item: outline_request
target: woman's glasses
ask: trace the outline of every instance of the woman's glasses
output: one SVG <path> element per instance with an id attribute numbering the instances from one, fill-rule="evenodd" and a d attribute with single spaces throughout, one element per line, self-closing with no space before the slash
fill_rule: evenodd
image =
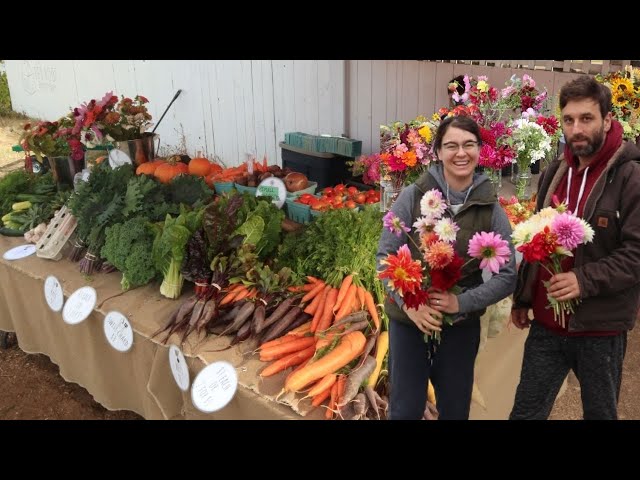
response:
<path id="1" fill-rule="evenodd" d="M 457 153 L 461 147 L 466 152 L 471 152 L 478 147 L 478 141 L 468 141 L 461 145 L 453 142 L 449 142 L 442 145 L 443 150 L 448 153 Z"/>

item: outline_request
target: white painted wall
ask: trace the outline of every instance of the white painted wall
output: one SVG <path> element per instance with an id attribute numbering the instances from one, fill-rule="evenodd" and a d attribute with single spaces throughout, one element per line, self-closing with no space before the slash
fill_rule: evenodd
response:
<path id="1" fill-rule="evenodd" d="M 7 75 L 14 110 L 41 119 L 54 120 L 68 113 L 70 109 L 94 98 L 100 98 L 108 91 L 131 97 L 141 93 L 150 100 L 148 107 L 156 123 L 178 89 L 183 90 L 155 132 L 160 134 L 161 146 L 179 148 L 183 142 L 187 152 L 192 155 L 199 151 L 210 157 L 217 156 L 227 165 L 236 165 L 246 159 L 246 153 L 261 158 L 266 154 L 269 160 L 281 164 L 281 153 L 277 143 L 284 140 L 284 132 L 299 131 L 311 134 L 341 135 L 345 130 L 344 103 L 345 60 L 208 60 L 204 61 L 170 60 L 94 60 L 5 60 Z"/>

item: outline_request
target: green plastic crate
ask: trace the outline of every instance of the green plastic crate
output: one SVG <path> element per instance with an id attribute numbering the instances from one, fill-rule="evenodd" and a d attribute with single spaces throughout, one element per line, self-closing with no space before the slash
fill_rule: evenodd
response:
<path id="1" fill-rule="evenodd" d="M 257 187 L 251 187 L 245 186 L 235 183 L 234 186 L 238 192 L 243 193 L 248 193 L 255 196 L 255 195 L 257 191 Z"/>
<path id="2" fill-rule="evenodd" d="M 233 182 L 215 182 L 213 183 L 215 190 L 216 194 L 222 194 L 230 191 L 230 190 L 235 188 L 235 183 Z"/>
<path id="3" fill-rule="evenodd" d="M 311 210 L 309 206 L 304 204 L 298 203 L 291 199 L 286 199 L 286 208 L 287 218 L 299 223 L 305 224 L 311 221 Z"/>
<path id="4" fill-rule="evenodd" d="M 309 186 L 305 189 L 294 192 L 287 192 L 286 196 L 293 199 L 297 198 L 303 194 L 307 193 L 310 194 L 315 195 L 318 183 L 316 182 L 309 181 Z"/>

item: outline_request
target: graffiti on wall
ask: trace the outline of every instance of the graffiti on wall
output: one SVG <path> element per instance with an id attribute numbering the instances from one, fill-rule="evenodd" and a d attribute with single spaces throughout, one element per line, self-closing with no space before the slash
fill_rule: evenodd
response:
<path id="1" fill-rule="evenodd" d="M 29 95 L 33 95 L 42 90 L 46 90 L 52 93 L 56 90 L 57 72 L 56 67 L 51 65 L 46 65 L 39 61 L 24 61 L 21 66 L 21 72 L 22 86 L 25 92 Z"/>

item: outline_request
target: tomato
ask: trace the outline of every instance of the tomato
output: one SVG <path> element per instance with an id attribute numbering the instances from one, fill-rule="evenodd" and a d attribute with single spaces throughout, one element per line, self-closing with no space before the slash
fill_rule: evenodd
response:
<path id="1" fill-rule="evenodd" d="M 322 191 L 323 194 L 326 195 L 333 195 L 334 193 L 334 189 L 330 187 L 325 187 Z"/>
<path id="2" fill-rule="evenodd" d="M 365 202 L 366 204 L 370 204 L 377 203 L 377 201 L 379 201 L 372 197 L 368 197 Z"/>
<path id="3" fill-rule="evenodd" d="M 365 194 L 366 193 L 359 192 L 354 198 L 355 202 L 359 204 L 364 204 L 367 198 Z"/>
<path id="4" fill-rule="evenodd" d="M 346 190 L 346 186 L 343 184 L 339 184 L 334 187 L 334 191 L 341 194 Z"/>
<path id="5" fill-rule="evenodd" d="M 310 203 L 311 199 L 315 198 L 314 196 L 308 193 L 304 193 L 306 194 L 303 194 L 296 200 L 300 203 L 309 205 L 308 204 Z"/>
<path id="6" fill-rule="evenodd" d="M 344 205 L 347 208 L 352 209 L 357 207 L 357 205 L 353 200 L 349 200 L 345 202 Z"/>
<path id="7" fill-rule="evenodd" d="M 366 193 L 366 195 L 367 197 L 375 195 L 376 191 L 375 189 L 369 189 Z"/>
<path id="8" fill-rule="evenodd" d="M 358 193 L 358 189 L 354 186 L 351 186 L 347 188 L 347 191 L 348 195 L 352 197 Z"/>

